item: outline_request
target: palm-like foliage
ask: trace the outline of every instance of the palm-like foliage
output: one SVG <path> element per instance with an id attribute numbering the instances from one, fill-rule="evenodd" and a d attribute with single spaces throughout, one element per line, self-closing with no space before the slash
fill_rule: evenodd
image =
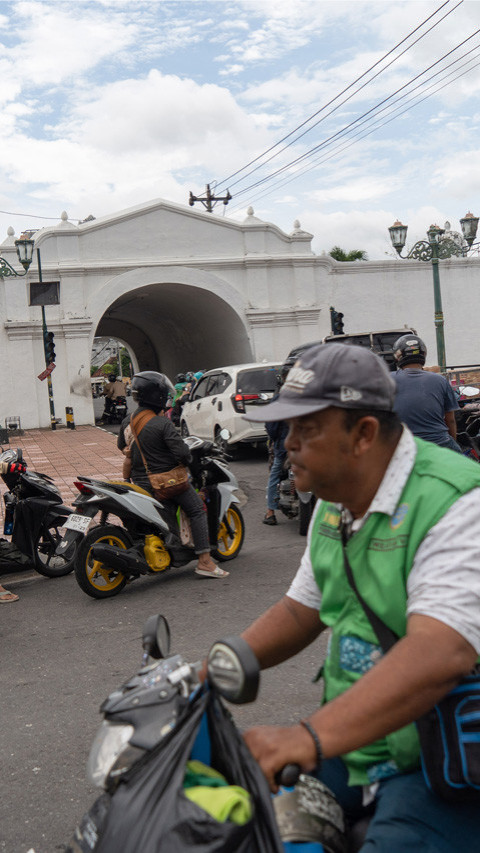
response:
<path id="1" fill-rule="evenodd" d="M 352 250 L 347 252 L 338 246 L 334 246 L 329 252 L 330 256 L 336 260 L 341 262 L 345 262 L 359 260 L 366 260 L 368 259 L 366 251 L 361 250 Z"/>

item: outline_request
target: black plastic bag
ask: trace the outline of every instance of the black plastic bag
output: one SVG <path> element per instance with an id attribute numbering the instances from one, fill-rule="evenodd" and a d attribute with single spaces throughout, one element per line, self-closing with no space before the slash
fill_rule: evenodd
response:
<path id="1" fill-rule="evenodd" d="M 228 712 L 213 691 L 205 690 L 196 696 L 171 734 L 147 756 L 132 767 L 111 798 L 107 814 L 98 830 L 99 839 L 94 848 L 97 853 L 177 853 L 184 850 L 195 853 L 281 853 L 283 849 L 276 825 L 268 785 L 259 767 L 251 755 Z M 246 825 L 239 826 L 231 822 L 219 823 L 183 794 L 183 782 L 186 764 L 189 759 L 204 713 L 207 716 L 212 766 L 224 775 L 229 783 L 242 786 L 250 793 L 253 803 L 253 817 Z"/>

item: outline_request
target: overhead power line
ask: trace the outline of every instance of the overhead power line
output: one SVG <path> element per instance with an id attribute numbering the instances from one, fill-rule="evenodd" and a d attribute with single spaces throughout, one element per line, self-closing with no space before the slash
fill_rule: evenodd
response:
<path id="1" fill-rule="evenodd" d="M 441 63 L 469 41 L 480 33 L 480 28 L 473 33 L 437 60 L 382 100 L 348 124 L 325 139 L 307 151 L 252 184 L 239 190 L 236 194 L 237 198 L 269 181 L 307 159 L 320 150 L 347 133 L 351 129 L 363 123 L 368 117 L 381 112 L 380 107 L 392 100 L 396 95 L 412 86 L 415 82 Z M 448 68 L 456 64 L 480 46 L 477 46 L 456 59 L 451 64 L 440 69 L 431 77 L 425 80 L 411 91 L 426 85 L 426 83 L 443 73 Z"/>
<path id="2" fill-rule="evenodd" d="M 45 220 L 54 220 L 58 221 L 59 217 L 57 216 L 45 216 L 41 215 L 29 214 L 14 212 L 0 210 L 0 214 L 14 216 L 20 216 L 24 218 L 33 218 Z M 78 222 L 81 221 L 74 218 L 69 217 L 70 221 L 76 221 Z"/>
<path id="3" fill-rule="evenodd" d="M 349 91 L 361 80 L 406 42 L 427 23 L 441 11 L 451 0 L 447 0 L 399 42 L 357 78 L 323 106 L 264 152 L 224 179 L 216 183 L 217 188 L 227 183 L 230 187 L 234 186 L 250 174 L 269 162 L 308 133 L 315 127 L 374 80 L 451 14 L 464 2 L 461 0 L 417 39 L 394 58 L 361 86 L 352 93 L 325 116 L 289 142 L 289 143 L 266 160 L 259 164 L 241 179 L 231 183 L 232 178 L 239 175 L 274 150 L 291 137 L 342 97 L 342 95 Z"/>
<path id="4" fill-rule="evenodd" d="M 309 172 L 314 170 L 318 165 L 332 159 L 381 128 L 389 124 L 411 109 L 412 105 L 407 106 L 403 105 L 404 108 L 397 108 L 389 118 L 381 123 L 375 122 L 371 128 L 365 132 L 358 131 L 357 133 L 352 134 L 353 140 L 342 146 L 336 148 L 326 156 L 324 155 L 312 161 L 312 163 L 296 171 L 287 178 L 281 179 L 273 183 L 269 190 L 265 191 L 261 190 L 250 199 L 251 203 L 269 196 L 276 191 L 291 183 Z M 480 61 L 471 65 L 464 71 L 460 74 L 456 75 L 453 79 L 433 89 L 433 91 L 421 98 L 418 98 L 413 105 L 414 107 L 426 100 L 452 83 L 464 76 L 472 70 L 480 65 Z M 244 205 L 238 205 L 232 209 L 232 214 L 241 209 Z M 478 58 L 480 54 L 470 60 Z M 431 85 L 429 89 L 434 88 Z"/>

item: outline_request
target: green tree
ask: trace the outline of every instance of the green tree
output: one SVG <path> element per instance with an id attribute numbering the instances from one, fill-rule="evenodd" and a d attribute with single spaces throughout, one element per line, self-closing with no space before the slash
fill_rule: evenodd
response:
<path id="1" fill-rule="evenodd" d="M 130 356 L 126 348 L 122 348 L 120 351 L 120 356 L 122 368 L 122 376 L 127 377 L 131 377 L 131 361 Z"/>
<path id="2" fill-rule="evenodd" d="M 352 250 L 347 252 L 338 246 L 334 246 L 329 252 L 330 256 L 336 260 L 341 262 L 345 262 L 359 260 L 368 260 L 367 253 L 363 250 Z"/>

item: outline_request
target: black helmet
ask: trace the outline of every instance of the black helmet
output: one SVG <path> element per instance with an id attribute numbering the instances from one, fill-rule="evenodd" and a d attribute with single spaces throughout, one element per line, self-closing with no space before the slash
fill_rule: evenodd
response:
<path id="1" fill-rule="evenodd" d="M 393 347 L 393 351 L 396 362 L 400 368 L 408 364 L 416 363 L 424 365 L 426 360 L 427 350 L 426 346 L 423 340 L 415 334 L 409 333 L 398 338 Z"/>
<path id="2" fill-rule="evenodd" d="M 168 396 L 171 389 L 171 383 L 164 374 L 152 371 L 145 371 L 134 375 L 131 384 L 132 398 L 137 401 L 139 405 L 150 407 L 159 411 L 165 408 Z"/>
<path id="3" fill-rule="evenodd" d="M 117 373 L 113 372 L 111 372 L 108 378 L 110 382 L 114 382 L 116 381 L 118 377 Z"/>
<path id="4" fill-rule="evenodd" d="M 175 384 L 187 382 L 186 381 L 186 379 L 185 374 L 181 373 L 178 373 L 175 379 Z"/>

